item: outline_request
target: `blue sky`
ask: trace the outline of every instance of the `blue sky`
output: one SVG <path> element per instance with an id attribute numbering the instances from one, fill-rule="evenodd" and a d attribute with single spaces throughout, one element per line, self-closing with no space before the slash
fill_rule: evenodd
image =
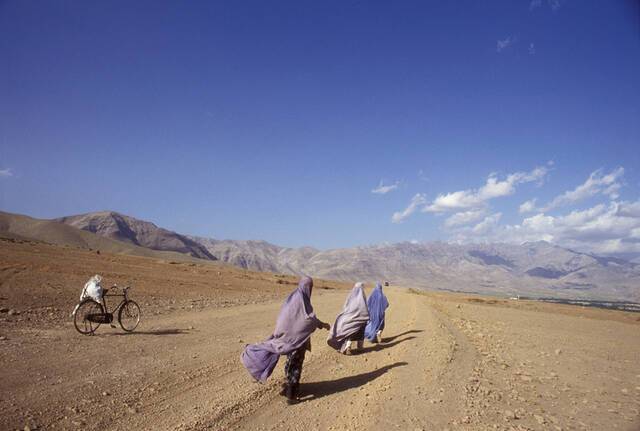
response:
<path id="1" fill-rule="evenodd" d="M 3 1 L 0 5 L 0 209 L 46 218 L 111 208 L 180 232 L 220 238 L 263 239 L 282 245 L 327 248 L 412 240 L 511 241 L 542 239 L 599 252 L 640 252 L 640 13 L 636 2 L 558 0 L 478 2 L 189 2 Z M 446 208 L 435 206 L 437 199 L 457 192 L 451 199 L 470 198 Z M 550 205 L 561 195 L 578 190 L 559 204 Z M 533 199 L 528 211 L 519 212 L 520 204 Z M 379 186 L 394 186 L 372 193 Z"/>

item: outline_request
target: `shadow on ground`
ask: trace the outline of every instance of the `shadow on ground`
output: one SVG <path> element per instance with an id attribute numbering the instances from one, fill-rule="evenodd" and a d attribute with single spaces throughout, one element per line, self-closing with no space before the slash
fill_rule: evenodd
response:
<path id="1" fill-rule="evenodd" d="M 378 351 L 393 347 L 403 342 L 417 338 L 414 336 L 410 336 L 390 343 L 386 342 L 382 343 L 374 344 L 355 351 L 354 354 L 358 355 L 370 352 Z"/>
<path id="2" fill-rule="evenodd" d="M 320 398 L 340 392 L 362 386 L 374 380 L 383 375 L 391 369 L 401 366 L 407 366 L 408 362 L 396 362 L 373 371 L 356 375 L 345 377 L 339 379 L 320 382 L 302 383 L 300 386 L 300 402 L 305 402 Z"/>
<path id="3" fill-rule="evenodd" d="M 390 337 L 386 337 L 382 338 L 382 342 L 390 342 L 404 335 L 405 335 L 424 332 L 424 330 L 410 330 L 406 331 Z"/>
<path id="4" fill-rule="evenodd" d="M 101 334 L 99 335 L 112 336 L 149 335 L 177 335 L 186 334 L 190 332 L 189 330 L 185 329 L 172 328 L 170 329 L 162 329 L 145 331 L 121 332 L 117 332 Z"/>

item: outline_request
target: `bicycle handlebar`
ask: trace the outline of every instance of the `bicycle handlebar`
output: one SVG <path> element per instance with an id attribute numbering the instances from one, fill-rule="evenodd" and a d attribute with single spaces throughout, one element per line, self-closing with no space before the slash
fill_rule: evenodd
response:
<path id="1" fill-rule="evenodd" d="M 105 289 L 104 288 L 105 293 L 112 289 L 116 289 L 120 288 L 125 294 L 131 287 L 131 286 L 120 287 L 116 284 L 113 284 L 112 286 Z"/>

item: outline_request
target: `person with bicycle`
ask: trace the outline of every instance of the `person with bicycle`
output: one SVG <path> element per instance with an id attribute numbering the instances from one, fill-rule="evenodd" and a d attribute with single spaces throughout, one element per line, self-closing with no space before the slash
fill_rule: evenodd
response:
<path id="1" fill-rule="evenodd" d="M 117 293 L 113 294 L 106 294 L 112 289 L 117 289 L 118 287 L 115 283 L 111 288 L 103 289 L 101 285 L 102 279 L 101 275 L 93 275 L 85 285 L 80 296 L 80 301 L 75 307 L 71 315 L 74 319 L 74 324 L 79 333 L 86 334 L 93 334 L 98 327 L 103 323 L 108 323 L 112 328 L 116 328 L 114 317 L 117 311 L 117 318 L 123 330 L 130 332 L 136 328 L 140 319 L 140 308 L 137 303 L 128 298 L 127 292 L 130 287 L 124 287 L 121 294 Z M 105 296 L 110 296 L 123 297 L 111 314 L 108 309 Z"/>

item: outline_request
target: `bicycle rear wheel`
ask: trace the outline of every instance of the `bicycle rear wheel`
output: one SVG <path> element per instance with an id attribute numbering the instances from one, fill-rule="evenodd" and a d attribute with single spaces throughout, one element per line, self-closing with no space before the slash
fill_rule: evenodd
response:
<path id="1" fill-rule="evenodd" d="M 100 323 L 90 321 L 87 317 L 90 315 L 103 314 L 104 312 L 103 306 L 99 303 L 92 299 L 84 299 L 79 305 L 74 315 L 74 326 L 78 332 L 84 335 L 88 335 L 94 333 L 100 325 Z"/>
<path id="2" fill-rule="evenodd" d="M 135 330 L 138 325 L 140 320 L 141 314 L 140 308 L 137 303 L 131 300 L 127 300 L 122 306 L 119 311 L 118 315 L 118 319 L 119 323 L 123 330 L 127 332 L 131 332 Z"/>

